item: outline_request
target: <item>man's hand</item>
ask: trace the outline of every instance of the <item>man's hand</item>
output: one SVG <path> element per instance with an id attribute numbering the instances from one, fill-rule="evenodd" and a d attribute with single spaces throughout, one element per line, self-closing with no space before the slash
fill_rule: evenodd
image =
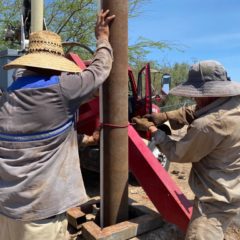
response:
<path id="1" fill-rule="evenodd" d="M 148 114 L 144 115 L 144 118 L 146 118 L 150 121 L 152 122 L 157 126 L 162 124 L 166 121 L 168 120 L 167 116 L 165 112 L 159 112 L 161 113 L 156 113 Z"/>
<path id="2" fill-rule="evenodd" d="M 149 122 L 147 118 L 140 118 L 134 117 L 133 119 L 132 117 L 132 122 L 136 124 L 135 127 L 138 131 L 148 131 L 150 127 L 155 126 L 153 122 Z"/>
<path id="3" fill-rule="evenodd" d="M 78 140 L 79 146 L 84 147 L 95 145 L 98 145 L 99 143 L 100 138 L 100 134 L 99 129 L 96 129 L 91 136 L 84 134 L 78 134 Z"/>
<path id="4" fill-rule="evenodd" d="M 101 10 L 97 17 L 97 20 L 95 29 L 95 33 L 96 39 L 100 39 L 107 40 L 109 39 L 109 27 L 110 23 L 114 20 L 115 16 L 115 15 L 108 16 L 109 14 L 109 10 L 104 11 L 102 10 Z"/>
<path id="5" fill-rule="evenodd" d="M 99 131 L 101 130 L 96 130 L 93 132 L 93 136 L 92 134 L 94 144 L 99 144 L 100 138 L 100 132 Z"/>

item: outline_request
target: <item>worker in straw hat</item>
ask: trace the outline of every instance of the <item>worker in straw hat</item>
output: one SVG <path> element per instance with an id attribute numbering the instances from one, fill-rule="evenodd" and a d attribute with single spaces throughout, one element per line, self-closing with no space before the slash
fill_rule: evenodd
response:
<path id="1" fill-rule="evenodd" d="M 137 129 L 151 132 L 157 145 L 170 161 L 181 163 L 192 163 L 192 167 L 189 182 L 192 189 L 195 194 L 193 213 L 186 235 L 186 240 L 223 240 L 225 231 L 227 227 L 240 210 L 240 183 L 239 179 L 240 175 L 240 127 L 239 123 L 240 115 L 240 84 L 230 81 L 224 68 L 219 62 L 211 60 L 194 63 L 189 71 L 188 80 L 182 84 L 172 89 L 170 93 L 177 96 L 193 97 L 196 102 L 196 107 L 186 114 L 182 109 L 174 113 L 167 114 L 167 118 L 179 120 L 180 125 L 184 123 L 189 123 L 188 131 L 184 137 L 178 141 L 173 140 L 163 132 L 157 128 L 153 122 L 149 121 L 150 117 L 146 118 L 133 118 Z"/>
<path id="2" fill-rule="evenodd" d="M 112 65 L 112 49 L 109 43 L 109 23 L 113 21 L 114 15 L 110 16 L 108 11 L 101 11 L 98 16 L 95 30 L 97 41 L 97 49 L 92 64 L 83 71 L 74 63 L 64 57 L 61 39 L 57 34 L 47 31 L 34 32 L 30 36 L 29 50 L 27 54 L 5 65 L 3 69 L 24 68 L 25 70 L 9 87 L 0 99 L 0 224 L 1 228 L 0 239 L 23 240 L 66 239 L 67 229 L 66 210 L 88 201 L 83 182 L 79 164 L 77 134 L 74 128 L 74 116 L 81 103 L 99 87 L 109 75 Z"/>

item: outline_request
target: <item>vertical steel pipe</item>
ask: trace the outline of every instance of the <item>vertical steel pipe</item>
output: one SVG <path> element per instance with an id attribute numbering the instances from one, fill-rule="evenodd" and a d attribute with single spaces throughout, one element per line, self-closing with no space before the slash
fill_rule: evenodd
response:
<path id="1" fill-rule="evenodd" d="M 104 10 L 109 9 L 111 14 L 115 14 L 116 18 L 113 23 L 110 29 L 110 42 L 113 48 L 114 56 L 113 68 L 108 80 L 103 84 L 102 95 L 103 124 L 105 125 L 103 128 L 103 165 L 101 195 L 101 218 L 103 222 L 100 226 L 109 226 L 128 219 L 128 131 L 127 127 L 128 123 L 128 0 L 102 0 L 102 6 Z M 107 124 L 112 124 L 111 126 Z"/>
<path id="2" fill-rule="evenodd" d="M 31 0 L 31 32 L 34 32 L 43 30 L 43 14 L 44 4 L 44 0 Z"/>

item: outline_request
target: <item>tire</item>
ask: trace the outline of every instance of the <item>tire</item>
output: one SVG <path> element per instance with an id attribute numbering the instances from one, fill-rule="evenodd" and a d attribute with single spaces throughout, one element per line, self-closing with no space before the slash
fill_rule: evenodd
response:
<path id="1" fill-rule="evenodd" d="M 154 141 L 150 141 L 148 144 L 149 149 L 150 149 L 155 157 L 155 158 L 159 159 L 158 160 L 161 164 L 163 168 L 167 171 L 168 171 L 170 164 L 170 162 L 164 154 L 160 152 L 159 148 L 156 146 Z"/>
<path id="2" fill-rule="evenodd" d="M 100 171 L 100 151 L 98 146 L 87 146 L 89 147 L 81 148 L 79 149 L 80 163 L 81 167 L 90 171 L 99 173 Z"/>

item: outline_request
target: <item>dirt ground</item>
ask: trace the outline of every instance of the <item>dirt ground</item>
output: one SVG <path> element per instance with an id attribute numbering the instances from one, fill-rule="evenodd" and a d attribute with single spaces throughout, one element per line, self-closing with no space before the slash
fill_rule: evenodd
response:
<path id="1" fill-rule="evenodd" d="M 187 198 L 189 200 L 192 202 L 194 198 L 194 195 L 189 186 L 188 181 L 190 171 L 191 167 L 191 164 L 185 164 L 171 163 L 168 171 L 172 178 Z M 171 224 L 167 224 L 165 229 L 159 229 L 142 237 L 136 239 L 146 240 L 155 239 L 166 240 L 164 239 L 179 240 L 183 240 L 184 236 L 180 234 L 177 228 Z M 143 190 L 140 186 L 130 186 L 130 196 L 137 201 L 142 203 L 142 204 L 151 208 L 155 209 L 151 202 L 148 198 Z M 225 235 L 225 240 L 240 240 L 240 216 L 235 219 L 233 223 L 229 227 Z M 170 235 L 171 233 L 171 238 L 163 238 L 163 233 L 167 235 L 167 231 Z"/>
<path id="2" fill-rule="evenodd" d="M 188 184 L 189 173 L 191 168 L 191 164 L 183 164 L 171 163 L 170 167 L 168 172 L 179 187 L 183 193 L 184 193 L 188 200 L 192 201 L 195 198 Z M 163 228 L 159 229 L 138 237 L 137 237 L 132 240 L 183 240 L 184 236 L 176 226 L 168 223 L 166 223 Z M 137 184 L 137 182 L 130 177 L 129 186 L 129 198 L 139 203 L 140 204 L 152 209 L 156 210 L 154 206 L 142 188 L 142 187 Z M 99 175 L 88 171 L 84 171 L 83 175 L 89 197 L 99 196 Z M 225 236 L 225 240 L 240 240 L 240 215 L 228 229 Z"/>

